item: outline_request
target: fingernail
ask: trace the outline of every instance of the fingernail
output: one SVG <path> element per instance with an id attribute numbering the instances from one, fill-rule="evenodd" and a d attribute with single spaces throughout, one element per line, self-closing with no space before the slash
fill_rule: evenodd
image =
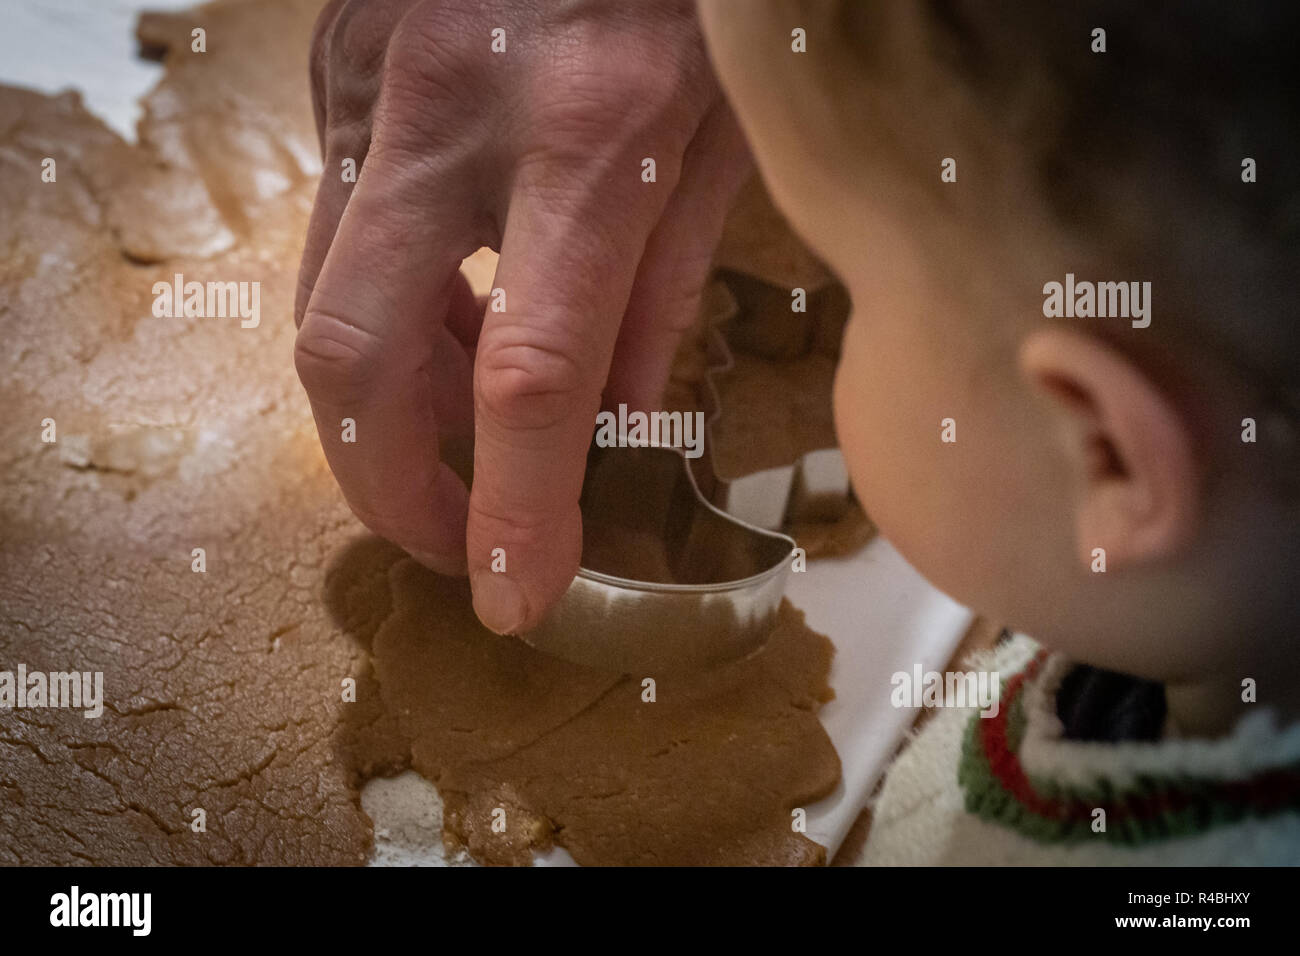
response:
<path id="1" fill-rule="evenodd" d="M 475 612 L 485 627 L 499 634 L 513 634 L 519 631 L 527 616 L 527 603 L 520 587 L 503 573 L 481 570 L 474 574 L 472 581 L 473 604 Z"/>

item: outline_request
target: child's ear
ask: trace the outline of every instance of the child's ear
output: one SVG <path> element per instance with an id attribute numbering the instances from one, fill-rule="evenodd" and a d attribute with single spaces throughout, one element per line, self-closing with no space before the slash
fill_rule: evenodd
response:
<path id="1" fill-rule="evenodd" d="M 1020 344 L 1019 369 L 1031 387 L 1053 400 L 1075 471 L 1078 498 L 1076 502 L 1076 547 L 1081 560 L 1091 566 L 1095 548 L 1105 549 L 1107 569 L 1154 560 L 1175 552 L 1189 539 L 1200 516 L 1198 477 L 1191 431 L 1177 408 L 1138 366 L 1099 339 L 1057 326 L 1034 331 Z"/>

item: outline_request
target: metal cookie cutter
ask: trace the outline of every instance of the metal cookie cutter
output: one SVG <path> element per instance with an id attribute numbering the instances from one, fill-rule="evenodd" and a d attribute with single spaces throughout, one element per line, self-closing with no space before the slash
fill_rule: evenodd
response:
<path id="1" fill-rule="evenodd" d="M 811 450 L 784 464 L 743 474 L 729 474 L 720 468 L 715 453 L 714 430 L 728 411 L 722 404 L 718 379 L 734 369 L 735 357 L 723 331 L 724 326 L 742 313 L 734 294 L 727 292 L 731 302 L 719 305 L 718 316 L 706 333 L 707 365 L 700 393 L 706 416 L 707 453 L 697 465 L 696 478 L 712 503 L 737 519 L 764 529 L 779 529 L 792 519 L 835 520 L 849 507 L 852 492 L 847 468 L 840 449 L 835 447 Z"/>
<path id="2" fill-rule="evenodd" d="M 585 529 L 580 570 L 566 593 L 538 627 L 521 637 L 540 650 L 583 664 L 628 672 L 700 669 L 743 656 L 761 646 L 773 626 L 789 574 L 795 542 L 787 536 L 757 528 L 718 510 L 701 495 L 683 452 L 668 447 L 600 447 L 592 445 L 580 505 Z"/>

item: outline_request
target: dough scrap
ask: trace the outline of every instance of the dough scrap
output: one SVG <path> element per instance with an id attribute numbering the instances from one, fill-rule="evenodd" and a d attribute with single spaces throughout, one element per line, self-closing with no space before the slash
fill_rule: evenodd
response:
<path id="1" fill-rule="evenodd" d="M 794 360 L 780 361 L 743 354 L 735 354 L 733 368 L 715 376 L 722 410 L 712 429 L 714 466 L 720 479 L 733 479 L 767 469 L 792 465 L 808 452 L 838 446 L 830 408 L 835 359 L 815 352 Z"/>
<path id="2" fill-rule="evenodd" d="M 795 539 L 799 547 L 803 548 L 808 559 L 839 558 L 855 553 L 874 537 L 877 531 L 874 524 L 856 501 L 850 500 L 837 518 L 796 520 L 787 523 L 781 530 Z"/>
<path id="3" fill-rule="evenodd" d="M 832 414 L 832 386 L 844 331 L 852 307 L 847 291 L 800 241 L 771 200 L 757 174 L 741 190 L 729 214 L 699 322 L 678 350 L 668 391 L 671 407 L 714 407 L 700 395 L 700 388 L 712 387 L 718 412 L 710 431 L 709 461 L 696 474 L 708 489 L 716 478 L 726 482 L 762 471 L 793 466 L 807 453 L 838 446 Z M 837 496 L 821 509 L 787 511 L 784 531 L 797 539 L 809 558 L 838 557 L 853 553 L 874 536 L 876 528 L 852 497 Z M 793 312 L 791 294 L 796 287 L 805 290 L 804 312 Z M 706 347 L 710 333 L 721 337 L 724 346 L 713 353 Z M 712 376 L 712 386 L 700 385 L 706 373 Z M 686 396 L 695 391 L 694 405 Z"/>

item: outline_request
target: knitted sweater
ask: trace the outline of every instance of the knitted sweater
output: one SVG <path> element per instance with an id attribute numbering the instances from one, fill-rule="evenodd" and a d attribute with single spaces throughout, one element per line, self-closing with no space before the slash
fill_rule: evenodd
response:
<path id="1" fill-rule="evenodd" d="M 1056 708 L 1057 689 L 1073 665 L 1021 635 L 970 662 L 973 669 L 995 669 L 1001 676 L 1000 706 L 995 717 L 981 718 L 974 708 L 939 709 L 893 762 L 873 810 L 872 826 L 858 865 L 956 864 L 1069 865 L 1300 865 L 1300 723 L 1281 729 L 1268 709 L 1246 714 L 1227 737 L 1211 740 L 1165 738 L 1150 742 L 1099 743 L 1065 739 Z"/>

